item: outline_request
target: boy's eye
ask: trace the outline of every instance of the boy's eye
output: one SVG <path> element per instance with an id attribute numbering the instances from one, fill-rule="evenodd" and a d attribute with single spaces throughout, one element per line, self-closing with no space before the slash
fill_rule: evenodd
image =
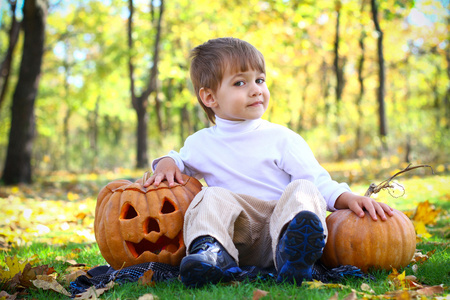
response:
<path id="1" fill-rule="evenodd" d="M 234 83 L 234 86 L 243 86 L 244 84 L 244 82 L 242 81 L 238 81 Z"/>
<path id="2" fill-rule="evenodd" d="M 265 82 L 265 79 L 261 78 L 259 79 L 258 80 L 257 78 L 256 83 L 260 84 Z"/>

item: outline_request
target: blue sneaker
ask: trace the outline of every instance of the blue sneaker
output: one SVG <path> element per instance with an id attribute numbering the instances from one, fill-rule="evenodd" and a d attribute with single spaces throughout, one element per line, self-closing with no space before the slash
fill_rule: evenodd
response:
<path id="1" fill-rule="evenodd" d="M 181 280 L 186 287 L 200 287 L 208 283 L 214 283 L 230 281 L 233 279 L 233 274 L 238 273 L 240 270 L 234 259 L 227 252 L 220 243 L 210 236 L 205 236 L 199 238 L 194 241 L 191 247 L 190 254 L 183 258 L 180 265 L 180 274 Z"/>
<path id="2" fill-rule="evenodd" d="M 283 234 L 278 243 L 276 251 L 276 257 L 278 272 L 277 282 L 285 282 L 301 284 L 303 280 L 312 280 L 312 264 L 322 256 L 323 247 L 325 246 L 325 237 L 323 228 L 320 220 L 317 215 L 309 211 L 302 211 L 294 217 Z"/>

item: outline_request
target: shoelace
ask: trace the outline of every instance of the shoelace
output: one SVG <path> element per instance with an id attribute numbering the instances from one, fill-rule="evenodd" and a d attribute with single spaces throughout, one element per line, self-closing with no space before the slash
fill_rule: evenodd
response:
<path id="1" fill-rule="evenodd" d="M 214 245 L 215 239 L 209 236 L 205 236 L 207 237 L 202 237 L 198 238 L 192 246 L 189 252 L 190 253 L 195 253 L 201 250 L 205 251 L 206 250 L 212 246 Z"/>

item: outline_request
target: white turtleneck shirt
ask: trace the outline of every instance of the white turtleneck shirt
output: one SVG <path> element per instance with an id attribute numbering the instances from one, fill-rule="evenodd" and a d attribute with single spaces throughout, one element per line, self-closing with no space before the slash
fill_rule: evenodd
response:
<path id="1" fill-rule="evenodd" d="M 313 182 L 326 201 L 328 210 L 335 211 L 334 205 L 336 200 L 342 193 L 351 190 L 347 184 L 334 182 L 326 170 L 319 164 L 308 145 L 302 137 L 288 128 L 261 119 L 241 121 L 230 121 L 216 117 L 216 126 L 200 130 L 187 138 L 184 145 L 179 152 L 171 151 L 166 155 L 173 159 L 182 173 L 199 179 L 203 178 L 208 186 L 216 186 L 224 188 L 236 193 L 250 195 L 263 200 L 278 200 L 289 183 L 298 179 L 304 179 Z M 152 161 L 153 171 L 158 161 L 164 157 Z"/>

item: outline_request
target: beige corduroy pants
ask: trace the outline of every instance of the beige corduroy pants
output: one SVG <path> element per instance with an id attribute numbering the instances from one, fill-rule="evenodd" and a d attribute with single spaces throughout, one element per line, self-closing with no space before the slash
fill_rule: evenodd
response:
<path id="1" fill-rule="evenodd" d="M 327 232 L 325 220 L 326 216 L 326 202 L 314 184 L 306 180 L 296 180 L 289 184 L 279 200 L 267 201 L 261 200 L 251 196 L 234 193 L 219 187 L 205 187 L 195 197 L 185 214 L 184 231 L 184 240 L 188 250 L 191 243 L 198 237 L 208 235 L 219 241 L 239 265 L 253 265 L 263 268 L 273 266 L 275 261 L 275 249 L 283 229 L 293 218 L 299 212 L 305 210 L 311 211 L 318 215 L 322 223 L 326 236 Z"/>

